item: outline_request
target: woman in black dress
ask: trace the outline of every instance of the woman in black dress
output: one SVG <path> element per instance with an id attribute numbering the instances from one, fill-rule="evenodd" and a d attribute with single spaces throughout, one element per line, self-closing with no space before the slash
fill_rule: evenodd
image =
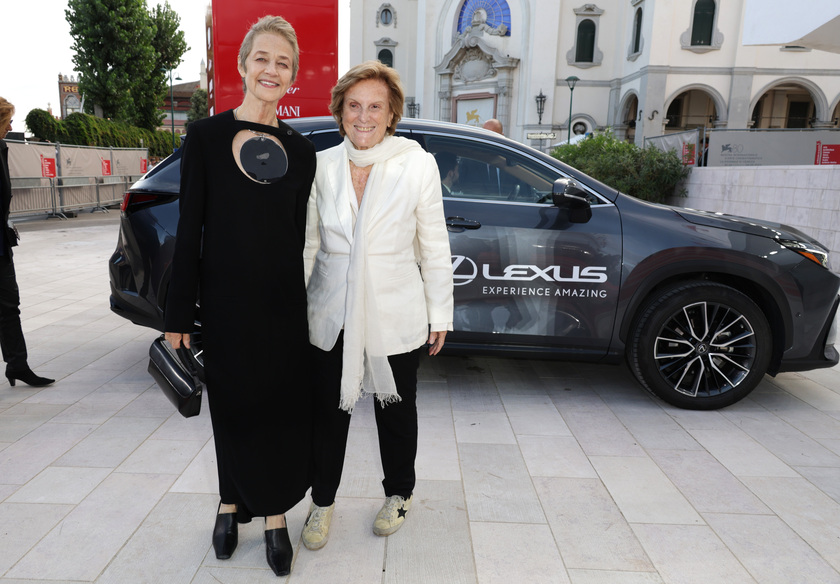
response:
<path id="1" fill-rule="evenodd" d="M 5 374 L 12 387 L 18 379 L 36 388 L 54 383 L 54 379 L 39 376 L 32 371 L 27 362 L 27 351 L 20 319 L 20 297 L 11 247 L 17 245 L 17 235 L 15 230 L 7 226 L 8 224 L 12 194 L 8 160 L 8 147 L 4 139 L 12 127 L 12 117 L 15 111 L 14 106 L 4 98 L 0 97 L 0 216 L 2 220 L 0 227 L 0 346 L 3 358 L 7 365 Z"/>
<path id="2" fill-rule="evenodd" d="M 282 17 L 265 16 L 250 29 L 241 46 L 238 67 L 245 84 L 245 95 L 240 107 L 191 124 L 182 154 L 180 215 L 165 317 L 166 338 L 174 347 L 189 346 L 199 291 L 205 369 L 216 450 L 221 500 L 212 540 L 217 559 L 229 559 L 237 544 L 237 525 L 257 516 L 266 517 L 266 552 L 268 564 L 279 577 L 290 572 L 293 552 L 285 522 L 285 512 L 302 499 L 310 484 L 310 445 L 311 422 L 308 386 L 309 347 L 302 256 L 307 202 L 315 170 L 315 151 L 311 143 L 276 117 L 276 106 L 294 80 L 298 69 L 298 46 L 294 30 Z"/>

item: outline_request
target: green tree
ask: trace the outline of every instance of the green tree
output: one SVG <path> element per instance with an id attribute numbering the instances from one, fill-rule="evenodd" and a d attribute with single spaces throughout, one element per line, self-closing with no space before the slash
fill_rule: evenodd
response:
<path id="1" fill-rule="evenodd" d="M 65 12 L 73 42 L 72 48 L 75 52 L 73 59 L 75 68 L 80 74 L 79 88 L 84 97 L 85 111 L 89 113 L 100 112 L 103 117 L 128 122 L 134 119 L 134 95 L 144 91 L 139 84 L 148 80 L 150 71 L 155 65 L 155 51 L 152 45 L 155 33 L 155 28 L 146 9 L 145 0 L 68 0 L 68 7 Z"/>
<path id="2" fill-rule="evenodd" d="M 187 123 L 186 127 L 188 128 L 191 123 L 208 116 L 207 92 L 202 89 L 197 89 L 191 97 L 190 102 L 191 104 L 190 109 L 187 114 Z"/>
<path id="3" fill-rule="evenodd" d="M 551 155 L 602 182 L 626 194 L 645 200 L 656 202 L 662 202 L 675 193 L 676 186 L 689 175 L 690 169 L 682 164 L 682 161 L 675 151 L 663 151 L 653 147 L 643 149 L 631 143 L 617 139 L 610 130 L 593 136 L 574 144 L 565 144 L 553 149 Z"/>
<path id="4" fill-rule="evenodd" d="M 167 1 L 163 5 L 156 5 L 151 12 L 150 17 L 155 26 L 155 34 L 152 44 L 156 53 L 155 65 L 150 72 L 149 77 L 145 85 L 146 89 L 139 98 L 135 98 L 137 113 L 136 125 L 149 129 L 153 129 L 159 126 L 165 115 L 160 109 L 169 92 L 170 72 L 181 63 L 183 54 L 188 50 L 184 34 L 180 29 L 180 16 L 172 9 Z"/>
<path id="5" fill-rule="evenodd" d="M 160 111 L 167 88 L 168 71 L 178 65 L 187 48 L 183 33 L 178 30 L 180 19 L 167 3 L 148 12 L 145 0 L 68 0 L 68 7 L 65 11 L 73 42 L 75 68 L 80 74 L 79 88 L 84 97 L 85 111 L 151 130 L 157 127 L 165 114 Z"/>

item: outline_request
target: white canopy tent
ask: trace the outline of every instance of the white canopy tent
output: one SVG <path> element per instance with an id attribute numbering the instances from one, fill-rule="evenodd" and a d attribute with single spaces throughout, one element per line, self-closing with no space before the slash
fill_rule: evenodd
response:
<path id="1" fill-rule="evenodd" d="M 840 54 L 840 0 L 801 0 L 794 2 L 787 0 L 746 0 L 743 33 L 743 45 L 793 45 Z"/>

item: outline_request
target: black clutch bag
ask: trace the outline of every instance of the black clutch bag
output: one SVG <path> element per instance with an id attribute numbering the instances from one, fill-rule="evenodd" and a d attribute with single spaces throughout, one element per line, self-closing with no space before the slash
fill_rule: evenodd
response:
<path id="1" fill-rule="evenodd" d="M 176 350 L 161 336 L 152 343 L 149 350 L 150 357 L 148 370 L 165 395 L 184 417 L 191 417 L 199 414 L 204 385 L 199 379 L 197 370 L 188 349 L 182 346 Z"/>

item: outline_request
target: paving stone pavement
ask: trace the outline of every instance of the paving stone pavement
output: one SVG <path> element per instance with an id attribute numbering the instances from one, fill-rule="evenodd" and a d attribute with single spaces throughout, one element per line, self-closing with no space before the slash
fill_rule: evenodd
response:
<path id="1" fill-rule="evenodd" d="M 722 411 L 693 412 L 676 409 L 647 396 L 624 367 L 489 358 L 439 357 L 422 361 L 419 389 L 420 436 L 414 506 L 403 529 L 386 539 L 374 536 L 370 526 L 383 498 L 372 404 L 362 403 L 353 417 L 344 478 L 339 491 L 330 542 L 316 553 L 297 545 L 292 575 L 277 580 L 265 564 L 261 520 L 241 527 L 239 547 L 229 561 L 216 560 L 209 540 L 218 501 L 210 420 L 206 412 L 187 421 L 174 412 L 146 371 L 148 346 L 157 333 L 130 323 L 109 312 L 107 261 L 117 241 L 118 211 L 63 220 L 53 219 L 21 224 L 22 242 L 16 254 L 24 327 L 34 371 L 58 379 L 53 386 L 40 389 L 0 382 L 0 583 L 246 583 L 257 582 L 382 584 L 519 583 L 840 583 L 840 378 L 838 368 L 766 378 L 748 399 Z M 309 501 L 303 501 L 287 514 L 293 541 L 297 542 Z"/>

